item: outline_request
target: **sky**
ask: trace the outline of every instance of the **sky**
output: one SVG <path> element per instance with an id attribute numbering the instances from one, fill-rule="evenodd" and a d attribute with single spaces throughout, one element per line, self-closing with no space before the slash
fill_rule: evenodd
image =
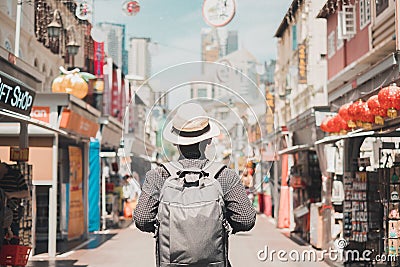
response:
<path id="1" fill-rule="evenodd" d="M 127 32 L 127 40 L 131 37 L 150 37 L 152 42 L 158 43 L 158 51 L 152 55 L 152 70 L 154 74 L 163 69 L 183 62 L 200 60 L 200 34 L 202 28 L 208 27 L 202 17 L 202 6 L 203 0 L 171 0 L 167 1 L 153 0 L 140 0 L 141 11 L 135 16 L 125 16 L 122 11 L 122 5 L 124 1 L 108 0 L 94 0 L 94 23 L 103 22 L 111 22 L 125 24 Z M 236 0 L 236 14 L 232 21 L 226 26 L 227 30 L 237 30 L 239 37 L 239 48 L 244 48 L 254 55 L 259 62 L 269 61 L 276 58 L 276 38 L 273 37 L 292 1 L 286 0 Z"/>

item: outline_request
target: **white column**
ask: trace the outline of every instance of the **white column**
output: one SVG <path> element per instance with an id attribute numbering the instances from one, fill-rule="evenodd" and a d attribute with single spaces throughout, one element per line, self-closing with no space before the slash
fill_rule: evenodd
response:
<path id="1" fill-rule="evenodd" d="M 19 51 L 20 37 L 21 19 L 22 4 L 22 0 L 18 0 L 17 5 L 16 23 L 15 44 L 14 55 L 17 57 L 19 57 Z"/>
<path id="2" fill-rule="evenodd" d="M 49 257 L 56 257 L 56 251 L 57 229 L 57 188 L 58 180 L 57 176 L 58 152 L 58 136 L 56 133 L 53 139 L 52 156 L 53 157 L 52 162 L 53 166 L 52 167 L 52 185 L 49 191 L 49 216 L 48 239 L 48 253 Z"/>
<path id="3" fill-rule="evenodd" d="M 400 0 L 396 0 L 395 3 L 396 4 L 395 9 L 395 25 L 396 33 L 395 31 L 396 41 L 396 50 L 399 51 L 400 49 L 400 20 L 399 22 L 400 16 Z"/>

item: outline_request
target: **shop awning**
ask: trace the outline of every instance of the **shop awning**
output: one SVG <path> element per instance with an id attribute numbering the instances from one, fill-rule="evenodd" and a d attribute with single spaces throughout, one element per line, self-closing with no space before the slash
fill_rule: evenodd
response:
<path id="1" fill-rule="evenodd" d="M 313 146 L 307 145 L 295 145 L 279 151 L 278 153 L 279 155 L 288 154 L 292 154 L 296 153 L 300 151 L 307 151 L 305 150 L 311 151 L 315 150 Z"/>
<path id="2" fill-rule="evenodd" d="M 67 135 L 67 132 L 64 131 L 54 127 L 51 125 L 42 121 L 17 113 L 1 108 L 0 109 L 0 122 L 26 122 L 26 123 L 34 125 L 60 134 Z"/>
<path id="3" fill-rule="evenodd" d="M 325 137 L 322 139 L 315 142 L 315 145 L 323 144 L 334 143 L 338 141 L 343 139 L 359 137 L 366 136 L 372 136 L 376 134 L 381 134 L 385 132 L 373 131 L 364 131 L 361 129 L 360 129 L 348 133 L 344 135 L 330 136 Z"/>

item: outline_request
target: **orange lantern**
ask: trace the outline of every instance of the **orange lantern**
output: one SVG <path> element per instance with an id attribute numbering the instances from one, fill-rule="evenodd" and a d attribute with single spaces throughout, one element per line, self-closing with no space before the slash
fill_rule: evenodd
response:
<path id="1" fill-rule="evenodd" d="M 348 109 L 348 112 L 351 118 L 356 121 L 356 125 L 357 127 L 361 127 L 363 126 L 362 121 L 362 117 L 364 106 L 364 102 L 361 100 L 357 101 L 356 101 L 351 104 Z"/>
<path id="2" fill-rule="evenodd" d="M 340 125 L 335 121 L 335 117 L 337 117 L 335 116 L 333 117 L 332 117 L 328 120 L 327 124 L 327 128 L 329 133 L 339 133 L 341 129 L 340 130 Z"/>
<path id="3" fill-rule="evenodd" d="M 349 113 L 349 108 L 352 104 L 353 103 L 348 103 L 343 105 L 342 105 L 339 110 L 339 114 L 347 123 L 349 128 L 355 128 L 356 126 L 356 125 Z"/>
<path id="4" fill-rule="evenodd" d="M 367 104 L 369 109 L 374 116 L 374 120 L 375 124 L 382 125 L 384 124 L 384 117 L 388 116 L 387 115 L 387 110 L 383 108 L 382 107 L 379 101 L 378 96 L 379 95 L 373 95 L 375 96 L 371 96 L 367 101 Z"/>
<path id="5" fill-rule="evenodd" d="M 378 98 L 379 102 L 382 107 L 382 108 L 387 109 L 387 116 L 391 118 L 393 118 L 397 117 L 397 112 L 400 108 L 400 87 L 399 87 L 394 83 L 380 90 L 378 94 Z"/>
<path id="6" fill-rule="evenodd" d="M 67 71 L 62 67 L 59 68 L 63 74 L 54 79 L 52 85 L 52 92 L 63 93 L 67 93 L 75 96 L 82 99 L 87 95 L 88 91 L 88 85 L 86 81 L 81 77 L 79 69 L 75 69 L 71 71 Z"/>

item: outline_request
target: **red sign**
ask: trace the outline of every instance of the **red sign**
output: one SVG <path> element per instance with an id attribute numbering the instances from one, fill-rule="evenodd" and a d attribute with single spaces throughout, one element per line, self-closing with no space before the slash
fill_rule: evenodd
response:
<path id="1" fill-rule="evenodd" d="M 44 106 L 33 106 L 30 115 L 30 117 L 44 122 L 49 123 L 50 122 L 49 118 L 50 112 L 50 107 Z"/>
<path id="2" fill-rule="evenodd" d="M 14 147 L 10 147 L 10 161 L 28 161 L 29 159 L 29 148 L 22 148 Z"/>
<path id="3" fill-rule="evenodd" d="M 94 60 L 94 72 L 95 76 L 99 78 L 103 78 L 103 74 L 104 58 L 104 43 L 99 43 L 95 41 L 94 42 L 94 53 L 95 51 Z"/>

